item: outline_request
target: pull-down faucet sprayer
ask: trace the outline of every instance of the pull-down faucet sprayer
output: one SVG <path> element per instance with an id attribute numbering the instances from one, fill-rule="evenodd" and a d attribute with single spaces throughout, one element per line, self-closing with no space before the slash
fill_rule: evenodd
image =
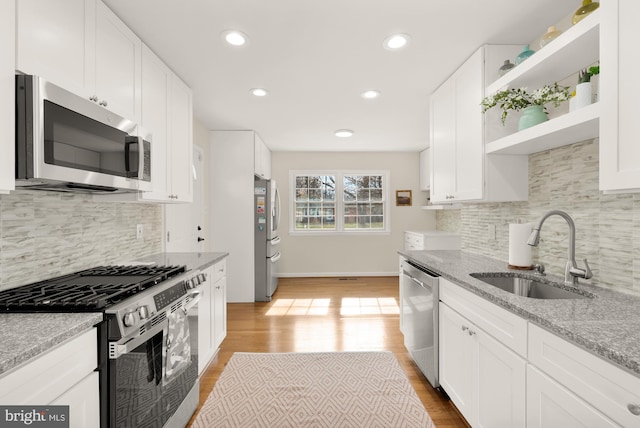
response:
<path id="1" fill-rule="evenodd" d="M 551 210 L 543 215 L 534 226 L 531 234 L 527 242 L 528 245 L 533 246 L 538 246 L 540 239 L 540 230 L 545 220 L 552 215 L 558 215 L 565 219 L 569 227 L 568 260 L 565 269 L 565 284 L 576 285 L 578 284 L 578 278 L 588 279 L 592 277 L 592 273 L 590 269 L 586 258 L 584 259 L 585 269 L 579 268 L 575 258 L 575 225 L 571 217 L 566 212 L 558 210 Z"/>

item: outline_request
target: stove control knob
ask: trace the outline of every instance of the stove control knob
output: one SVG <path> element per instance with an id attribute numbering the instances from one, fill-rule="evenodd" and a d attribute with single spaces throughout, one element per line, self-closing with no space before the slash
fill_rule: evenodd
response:
<path id="1" fill-rule="evenodd" d="M 126 313 L 123 318 L 123 320 L 124 326 L 129 327 L 134 326 L 136 323 L 136 313 L 133 311 Z"/>
<path id="2" fill-rule="evenodd" d="M 200 273 L 202 274 L 198 274 L 198 278 L 199 278 L 201 283 L 206 281 L 206 274 L 204 273 Z"/>
<path id="3" fill-rule="evenodd" d="M 149 314 L 148 306 L 144 305 L 139 307 L 138 307 L 137 311 L 138 311 L 139 318 L 143 320 L 148 318 Z"/>

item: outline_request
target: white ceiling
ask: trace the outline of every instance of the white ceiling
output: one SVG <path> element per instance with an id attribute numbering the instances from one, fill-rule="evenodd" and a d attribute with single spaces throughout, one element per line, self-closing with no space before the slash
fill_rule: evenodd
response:
<path id="1" fill-rule="evenodd" d="M 224 130 L 255 129 L 272 151 L 418 151 L 428 146 L 428 96 L 467 58 L 480 46 L 487 43 L 525 44 L 543 34 L 546 29 L 579 7 L 581 1 L 533 0 L 183 0 L 105 0 L 106 4 L 193 89 L 195 116 L 209 129 Z M 410 34 L 412 38 L 408 46 L 397 52 L 385 50 L 381 45 L 386 36 L 398 32 Z M 227 45 L 219 35 L 227 29 L 237 29 L 249 35 L 249 44 L 240 48 Z M 359 94 L 368 89 L 378 89 L 383 95 L 375 100 L 364 100 Z M 346 139 L 334 137 L 333 132 L 342 128 L 355 130 L 354 136 Z M 262 87 L 271 91 L 267 97 L 257 98 L 248 93 L 254 87 Z"/>

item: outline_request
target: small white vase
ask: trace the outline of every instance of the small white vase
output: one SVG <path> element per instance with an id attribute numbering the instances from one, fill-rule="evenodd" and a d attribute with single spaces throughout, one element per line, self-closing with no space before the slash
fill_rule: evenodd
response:
<path id="1" fill-rule="evenodd" d="M 585 82 L 577 85 L 575 90 L 576 94 L 570 101 L 570 111 L 574 111 L 584 107 L 592 103 L 592 89 L 591 82 Z"/>

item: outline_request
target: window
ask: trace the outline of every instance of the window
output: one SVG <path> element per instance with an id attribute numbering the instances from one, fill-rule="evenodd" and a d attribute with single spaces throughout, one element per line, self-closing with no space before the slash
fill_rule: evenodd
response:
<path id="1" fill-rule="evenodd" d="M 290 171 L 292 209 L 291 210 L 291 232 L 310 233 L 365 233 L 388 232 L 388 221 L 387 194 L 388 172 L 374 171 L 342 172 L 334 171 Z"/>

